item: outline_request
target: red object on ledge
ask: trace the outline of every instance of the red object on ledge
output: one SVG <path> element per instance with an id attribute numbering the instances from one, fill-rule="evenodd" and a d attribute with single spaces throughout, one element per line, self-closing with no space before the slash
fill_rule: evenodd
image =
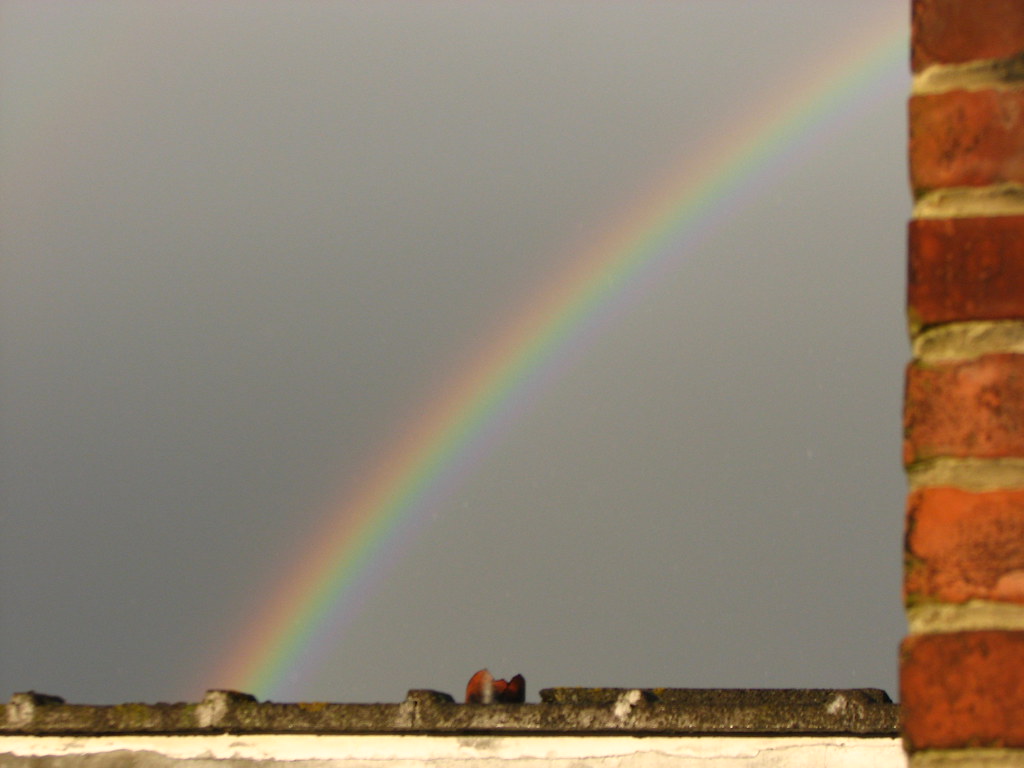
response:
<path id="1" fill-rule="evenodd" d="M 519 673 L 508 681 L 501 679 L 495 680 L 490 672 L 485 668 L 475 673 L 467 684 L 466 693 L 466 703 L 491 703 L 495 702 L 508 703 L 521 703 L 525 701 L 525 678 Z"/>

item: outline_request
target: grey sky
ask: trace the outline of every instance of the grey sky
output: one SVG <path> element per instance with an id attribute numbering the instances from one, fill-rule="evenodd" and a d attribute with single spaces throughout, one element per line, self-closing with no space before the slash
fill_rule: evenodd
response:
<path id="1" fill-rule="evenodd" d="M 569 245 L 610 226 L 676 161 L 749 118 L 749 105 L 784 95 L 848 41 L 870 37 L 893 0 L 684 0 L 672 2 L 139 2 L 0 0 L 0 526 L 0 691 L 36 689 L 84 702 L 194 699 L 225 680 L 198 678 L 230 649 L 323 523 L 323 499 L 348 486 L 509 316 L 574 257 Z M 398 700 L 409 687 L 459 691 L 476 668 L 526 676 L 530 699 L 545 685 L 728 686 L 881 686 L 895 694 L 903 486 L 899 455 L 904 326 L 905 127 L 902 89 L 798 154 L 770 187 L 632 306 L 535 403 L 386 569 L 360 612 L 313 674 L 295 676 L 277 699 Z"/>

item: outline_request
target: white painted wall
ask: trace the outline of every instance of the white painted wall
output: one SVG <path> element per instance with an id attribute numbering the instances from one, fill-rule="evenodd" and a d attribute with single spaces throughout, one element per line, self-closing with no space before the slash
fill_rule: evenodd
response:
<path id="1" fill-rule="evenodd" d="M 818 736 L 725 737 L 721 736 L 478 736 L 386 735 L 229 735 L 69 737 L 0 736 L 0 768 L 40 765 L 64 768 L 113 765 L 166 765 L 167 761 L 220 761 L 227 768 L 251 765 L 251 761 L 336 766 L 347 768 L 412 768 L 417 765 L 444 768 L 574 768 L 599 765 L 603 768 L 685 768 L 711 765 L 722 768 L 906 768 L 907 763 L 899 738 Z"/>

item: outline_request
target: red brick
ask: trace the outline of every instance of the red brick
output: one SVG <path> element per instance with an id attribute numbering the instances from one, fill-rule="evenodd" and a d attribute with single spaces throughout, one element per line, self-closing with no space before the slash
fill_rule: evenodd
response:
<path id="1" fill-rule="evenodd" d="M 908 307 L 914 322 L 924 325 L 955 321 L 1009 319 L 1024 319 L 1024 216 L 912 220 L 909 225 L 909 254 Z"/>
<path id="2" fill-rule="evenodd" d="M 909 495 L 907 517 L 905 592 L 909 602 L 922 598 L 958 603 L 973 599 L 1024 603 L 1024 490 L 1010 490 L 973 493 L 950 487 L 920 489 Z"/>
<path id="3" fill-rule="evenodd" d="M 918 362 L 912 363 L 907 369 L 904 415 L 904 459 L 906 464 L 937 457 L 971 457 L 988 458 L 1024 456 L 1024 355 L 994 354 L 971 360 L 928 366 Z"/>
<path id="4" fill-rule="evenodd" d="M 901 650 L 901 697 L 904 740 L 908 750 L 984 747 L 1024 747 L 1024 632 L 991 630 L 912 636 L 904 640 Z"/>
<path id="5" fill-rule="evenodd" d="M 909 150 L 911 184 L 916 194 L 938 188 L 961 186 L 982 186 L 1011 181 L 1024 181 L 1024 91 L 957 91 L 915 96 L 909 102 L 910 145 Z"/>
<path id="6" fill-rule="evenodd" d="M 1024 51 L 1024 4 L 1019 0 L 914 0 L 912 7 L 912 65 L 915 72 L 932 64 L 962 63 L 977 59 L 1008 58 Z"/>

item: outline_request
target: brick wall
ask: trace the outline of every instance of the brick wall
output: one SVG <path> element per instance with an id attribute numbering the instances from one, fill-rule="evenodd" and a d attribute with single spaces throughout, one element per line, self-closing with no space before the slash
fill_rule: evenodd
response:
<path id="1" fill-rule="evenodd" d="M 912 63 L 914 83 L 910 104 L 910 178 L 916 207 L 909 229 L 908 309 L 914 356 L 907 372 L 904 418 L 904 456 L 910 484 L 906 518 L 904 591 L 910 632 L 900 651 L 904 743 L 913 766 L 946 765 L 1024 766 L 1024 0 L 913 0 Z"/>

